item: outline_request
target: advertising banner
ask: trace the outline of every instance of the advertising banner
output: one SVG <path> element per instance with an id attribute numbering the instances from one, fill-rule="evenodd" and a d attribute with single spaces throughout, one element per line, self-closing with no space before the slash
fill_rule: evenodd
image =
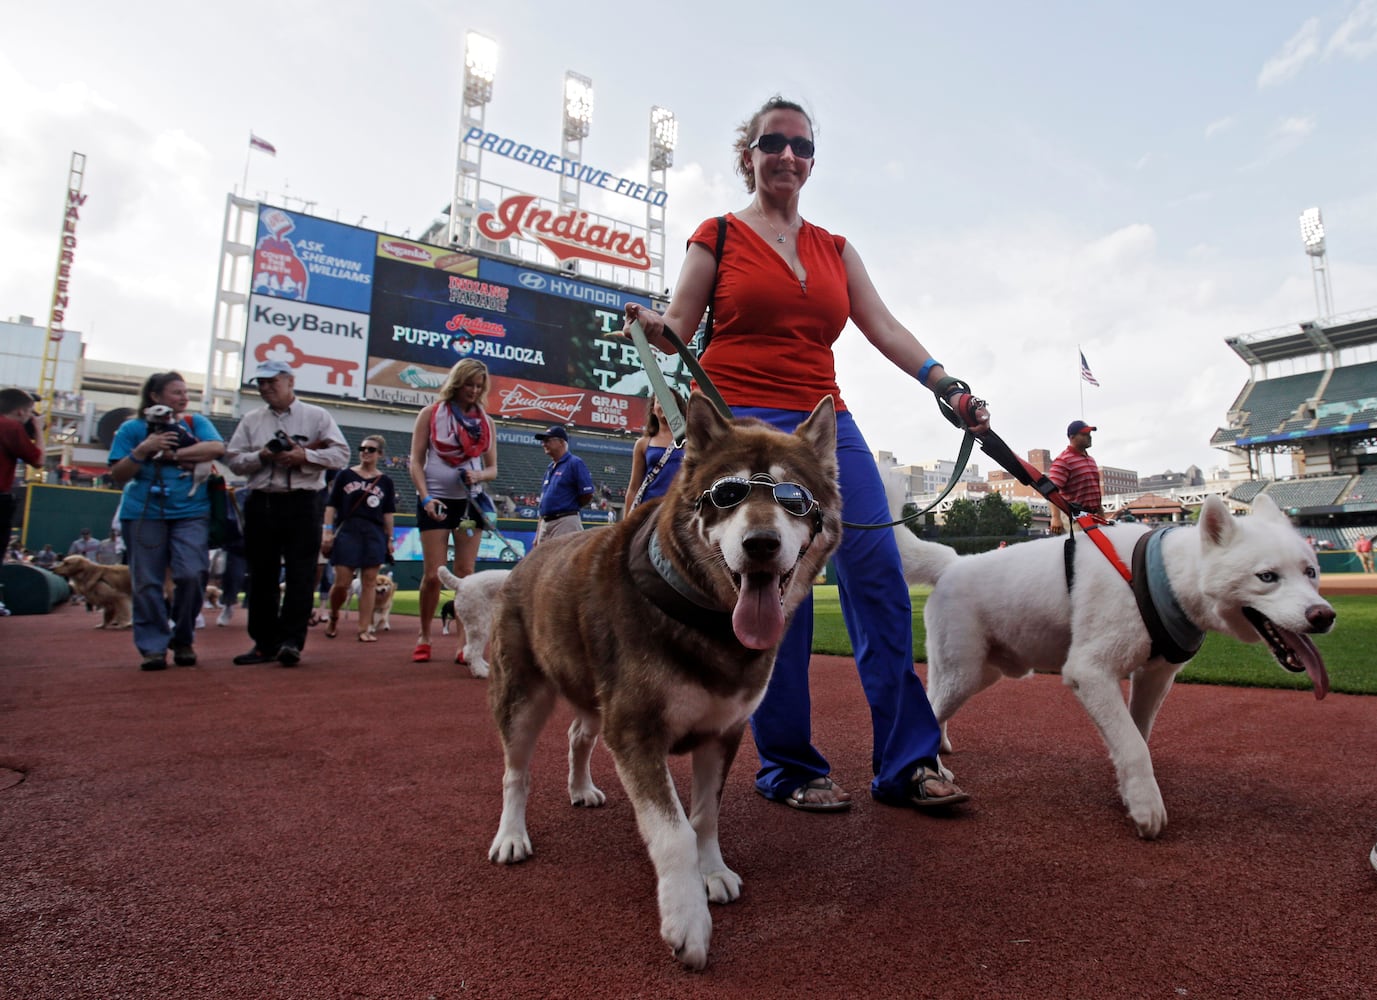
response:
<path id="1" fill-rule="evenodd" d="M 372 269 L 377 237 L 373 232 L 269 206 L 262 206 L 259 213 L 258 230 L 253 262 L 252 292 L 278 298 L 307 302 L 366 313 L 370 306 L 372 291 Z"/>
<path id="2" fill-rule="evenodd" d="M 295 370 L 295 389 L 299 392 L 358 399 L 364 399 L 364 378 L 370 321 L 368 315 L 283 299 L 252 295 L 248 307 L 248 327 L 245 342 L 244 380 L 251 383 L 254 370 L 262 362 L 272 360 L 287 361 Z"/>
<path id="3" fill-rule="evenodd" d="M 572 424 L 594 430 L 640 430 L 651 387 L 631 342 L 611 337 L 621 331 L 626 303 L 652 304 L 646 296 L 536 268 L 359 229 L 264 205 L 260 210 L 246 338 L 245 371 L 248 375 L 263 360 L 285 360 L 297 369 L 297 391 L 415 408 L 430 404 L 454 363 L 470 356 L 485 362 L 493 381 L 489 405 L 495 416 Z M 665 356 L 660 361 L 670 384 L 686 389 L 690 378 L 679 359 Z"/>

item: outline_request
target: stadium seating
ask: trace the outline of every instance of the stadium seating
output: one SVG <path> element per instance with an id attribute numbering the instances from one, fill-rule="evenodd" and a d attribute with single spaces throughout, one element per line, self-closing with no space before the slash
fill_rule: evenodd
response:
<path id="1" fill-rule="evenodd" d="M 1234 488 L 1229 494 L 1230 498 L 1241 503 L 1250 503 L 1270 484 L 1271 480 L 1254 480 L 1242 484 Z"/>
<path id="2" fill-rule="evenodd" d="M 1314 397 L 1324 376 L 1324 372 L 1309 372 L 1250 383 L 1239 401 L 1235 403 L 1234 411 L 1240 411 L 1235 437 L 1259 436 L 1277 433 L 1282 425 L 1293 418 L 1298 407 L 1304 402 Z"/>
<path id="3" fill-rule="evenodd" d="M 1334 505 L 1353 477 L 1345 475 L 1281 481 L 1270 484 L 1264 492 L 1282 509 Z"/>

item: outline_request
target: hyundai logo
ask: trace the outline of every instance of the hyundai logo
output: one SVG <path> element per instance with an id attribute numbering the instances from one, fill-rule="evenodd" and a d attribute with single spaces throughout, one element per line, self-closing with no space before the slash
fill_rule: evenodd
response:
<path id="1" fill-rule="evenodd" d="M 518 279 L 520 284 L 527 288 L 539 290 L 544 288 L 546 284 L 546 280 L 544 276 L 533 272 L 521 272 Z"/>

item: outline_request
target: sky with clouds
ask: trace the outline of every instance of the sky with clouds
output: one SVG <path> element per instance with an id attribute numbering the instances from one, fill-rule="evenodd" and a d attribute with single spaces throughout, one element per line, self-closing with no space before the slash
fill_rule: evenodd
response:
<path id="1" fill-rule="evenodd" d="M 889 306 L 950 369 L 989 399 L 995 427 L 1016 451 L 1063 447 L 1066 422 L 1080 416 L 1099 426 L 1097 458 L 1144 474 L 1224 463 L 1208 442 L 1249 374 L 1224 339 L 1314 319 L 1317 302 L 1296 219 L 1312 205 L 1324 211 L 1335 314 L 1377 311 L 1377 0 L 1048 3 L 794 3 L 789 5 L 500 2 L 320 0 L 26 4 L 0 0 L 0 316 L 46 316 L 71 151 L 86 153 L 86 191 L 67 327 L 84 332 L 89 357 L 205 370 L 226 193 L 242 187 L 263 200 L 308 199 L 322 217 L 415 236 L 433 219 L 452 192 L 465 32 L 476 29 L 500 45 L 489 130 L 557 150 L 564 71 L 592 77 L 597 99 L 583 161 L 623 176 L 644 177 L 649 107 L 660 104 L 678 114 L 681 136 L 668 182 L 668 273 L 672 285 L 687 234 L 705 218 L 748 205 L 729 151 L 735 126 L 775 92 L 805 104 L 816 119 L 817 165 L 800 204 L 805 217 L 853 241 Z M 842 391 L 872 445 L 908 462 L 954 457 L 958 440 L 911 378 L 889 367 L 851 327 L 837 345 Z M 498 180 L 553 199 L 555 177 L 490 157 Z M 638 203 L 608 194 L 584 206 L 643 222 Z M 246 155 L 250 130 L 276 146 L 277 156 Z M 1102 385 L 1079 381 L 1078 345 Z"/>

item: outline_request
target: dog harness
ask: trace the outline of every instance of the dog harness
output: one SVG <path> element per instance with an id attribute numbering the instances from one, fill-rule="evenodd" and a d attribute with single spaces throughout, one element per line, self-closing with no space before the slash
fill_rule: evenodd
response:
<path id="1" fill-rule="evenodd" d="M 1172 664 L 1181 664 L 1191 659 L 1198 652 L 1206 633 L 1193 623 L 1184 612 L 1171 586 L 1161 548 L 1164 536 L 1179 526 L 1163 526 L 1138 538 L 1132 557 L 1133 589 L 1139 610 L 1152 642 L 1151 656 L 1161 658 Z"/>
<path id="2" fill-rule="evenodd" d="M 714 605 L 712 597 L 700 590 L 682 576 L 665 555 L 659 543 L 656 529 L 659 512 L 658 508 L 637 530 L 630 545 L 629 570 L 637 589 L 662 611 L 674 620 L 706 633 L 723 633 L 733 635 L 731 614 Z"/>
<path id="3" fill-rule="evenodd" d="M 1193 658 L 1203 643 L 1205 632 L 1192 622 L 1181 607 L 1171 586 L 1161 549 L 1162 538 L 1178 525 L 1168 525 L 1143 534 L 1137 541 L 1131 558 L 1132 574 L 1122 574 L 1132 589 L 1139 611 L 1152 643 L 1150 655 L 1173 664 L 1183 663 Z M 1073 588 L 1075 536 L 1068 538 L 1064 546 L 1065 568 L 1068 594 Z M 1116 554 L 1114 561 L 1117 568 L 1123 567 Z"/>

